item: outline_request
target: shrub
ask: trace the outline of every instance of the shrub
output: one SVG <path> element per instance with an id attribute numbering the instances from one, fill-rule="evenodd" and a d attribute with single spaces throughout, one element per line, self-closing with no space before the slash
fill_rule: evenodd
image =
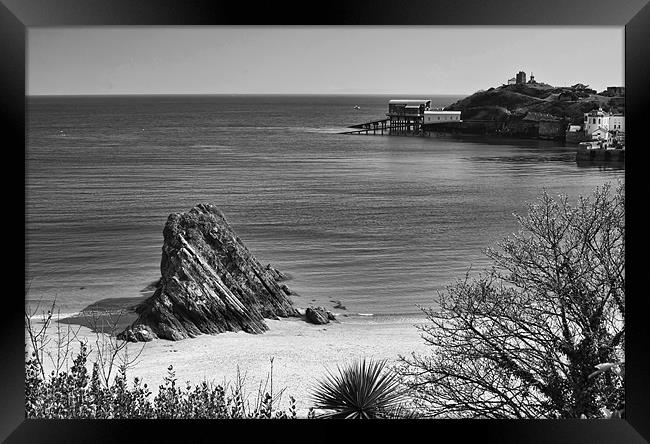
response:
<path id="1" fill-rule="evenodd" d="M 335 375 L 328 371 L 328 377 L 318 382 L 313 392 L 313 397 L 316 403 L 316 408 L 330 411 L 320 416 L 324 418 L 377 418 L 393 416 L 403 397 L 396 374 L 385 369 L 387 361 L 368 361 L 364 359 L 355 362 L 343 368 L 338 367 L 339 373 Z"/>
<path id="2" fill-rule="evenodd" d="M 259 393 L 257 397 L 263 401 L 251 407 L 244 404 L 243 379 L 239 379 L 233 389 L 229 391 L 221 385 L 214 385 L 204 381 L 194 386 L 187 384 L 184 388 L 179 386 L 172 365 L 168 369 L 168 373 L 153 400 L 148 386 L 136 377 L 130 387 L 127 381 L 127 367 L 122 365 L 110 383 L 104 383 L 98 363 L 93 363 L 91 375 L 87 370 L 88 349 L 86 343 L 82 343 L 69 371 L 53 372 L 44 379 L 39 362 L 34 352 L 26 362 L 26 418 L 59 418 L 63 419 L 80 418 L 107 419 L 129 418 L 170 419 L 296 418 L 295 399 L 291 397 L 288 411 L 276 409 L 277 401 L 268 393 Z"/>

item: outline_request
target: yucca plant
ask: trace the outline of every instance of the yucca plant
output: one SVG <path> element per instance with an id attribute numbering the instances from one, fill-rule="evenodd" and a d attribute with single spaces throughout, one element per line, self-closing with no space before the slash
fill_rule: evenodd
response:
<path id="1" fill-rule="evenodd" d="M 324 418 L 378 418 L 391 417 L 396 408 L 404 397 L 396 374 L 386 368 L 386 361 L 364 360 L 356 361 L 343 368 L 338 367 L 338 374 L 334 374 L 328 370 L 328 374 L 323 380 L 318 381 L 312 392 L 312 397 L 315 402 L 315 408 L 329 411 L 317 417 Z"/>

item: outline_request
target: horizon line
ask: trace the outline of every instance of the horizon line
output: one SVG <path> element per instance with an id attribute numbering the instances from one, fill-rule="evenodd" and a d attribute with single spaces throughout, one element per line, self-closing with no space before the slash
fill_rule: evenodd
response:
<path id="1" fill-rule="evenodd" d="M 259 93 L 254 93 L 111 93 L 89 94 L 25 94 L 25 97 L 105 97 L 144 96 L 466 96 L 474 93 L 430 93 L 426 94 L 410 93 L 317 93 Z"/>

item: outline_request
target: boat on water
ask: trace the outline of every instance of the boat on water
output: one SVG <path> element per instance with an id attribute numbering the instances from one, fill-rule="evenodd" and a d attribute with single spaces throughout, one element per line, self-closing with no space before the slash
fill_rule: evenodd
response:
<path id="1" fill-rule="evenodd" d="M 356 110 L 360 110 L 360 106 L 356 105 L 354 105 L 354 109 Z"/>

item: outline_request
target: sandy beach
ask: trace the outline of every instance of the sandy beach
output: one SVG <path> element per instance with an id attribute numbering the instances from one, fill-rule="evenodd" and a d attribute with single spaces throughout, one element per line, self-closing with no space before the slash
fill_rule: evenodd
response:
<path id="1" fill-rule="evenodd" d="M 143 349 L 138 360 L 128 372 L 130 384 L 135 376 L 142 379 L 152 390 L 154 396 L 167 373 L 167 368 L 172 364 L 179 384 L 184 387 L 187 381 L 194 385 L 204 380 L 222 384 L 226 381 L 232 384 L 236 381 L 238 368 L 245 377 L 245 388 L 250 401 L 254 402 L 259 388 L 267 379 L 271 368 L 270 359 L 273 358 L 273 391 L 286 388 L 279 404 L 281 408 L 287 409 L 290 395 L 295 398 L 298 416 L 303 418 L 312 404 L 309 398 L 311 387 L 328 372 L 326 368 L 336 371 L 336 366 L 361 358 L 387 359 L 391 363 L 396 362 L 399 355 L 409 355 L 412 351 L 421 352 L 426 351 L 426 347 L 415 324 L 426 322 L 423 317 L 341 317 L 339 321 L 323 325 L 314 325 L 298 319 L 266 320 L 270 330 L 263 334 L 255 335 L 242 332 L 229 332 L 216 335 L 203 335 L 195 338 L 178 341 L 157 340 L 144 344 L 128 344 L 128 354 L 133 356 Z M 93 353 L 98 335 L 87 327 L 71 325 L 79 340 L 87 340 Z M 56 333 L 56 322 L 49 328 L 52 338 Z M 74 344 L 73 351 L 78 350 L 78 344 Z"/>

